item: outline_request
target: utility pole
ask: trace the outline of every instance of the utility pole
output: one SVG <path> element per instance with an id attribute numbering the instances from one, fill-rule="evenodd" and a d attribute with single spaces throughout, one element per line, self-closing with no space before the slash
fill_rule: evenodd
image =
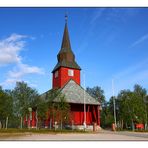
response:
<path id="1" fill-rule="evenodd" d="M 112 87 L 113 99 L 114 111 L 114 116 L 115 128 L 117 127 L 116 120 L 116 111 L 115 102 L 114 89 L 114 82 L 112 78 Z"/>
<path id="2" fill-rule="evenodd" d="M 85 73 L 83 74 L 84 78 L 84 124 L 83 122 L 84 126 L 84 131 L 86 128 L 86 110 L 85 97 Z"/>
<path id="3" fill-rule="evenodd" d="M 8 117 L 7 115 L 6 122 L 6 128 L 7 130 L 8 122 Z"/>
<path id="4" fill-rule="evenodd" d="M 21 115 L 21 127 L 20 125 L 21 130 L 22 128 L 23 121 L 22 120 L 23 120 Z"/>
<path id="5" fill-rule="evenodd" d="M 145 96 L 144 100 L 145 112 L 145 120 L 146 118 L 145 126 L 145 130 L 147 130 L 147 121 L 148 117 L 147 110 L 147 106 L 146 105 L 148 102 Z"/>

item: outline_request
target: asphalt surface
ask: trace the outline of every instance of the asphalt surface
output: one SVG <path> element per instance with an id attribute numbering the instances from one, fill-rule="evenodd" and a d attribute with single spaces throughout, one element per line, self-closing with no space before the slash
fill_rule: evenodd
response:
<path id="1" fill-rule="evenodd" d="M 62 134 L 28 134 L 20 136 L 16 136 L 10 137 L 12 136 L 0 138 L 0 140 L 5 141 L 5 140 L 12 141 L 105 141 L 125 141 L 147 141 L 148 143 L 148 133 L 132 132 L 126 132 L 128 131 L 121 132 L 103 131 L 101 131 L 97 133 L 85 133 L 85 134 L 80 133 L 76 133 L 68 134 L 70 133 Z"/>

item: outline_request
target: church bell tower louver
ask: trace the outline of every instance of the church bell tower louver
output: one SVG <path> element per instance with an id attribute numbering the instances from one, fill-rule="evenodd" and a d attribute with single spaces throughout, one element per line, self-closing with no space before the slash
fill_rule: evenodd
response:
<path id="1" fill-rule="evenodd" d="M 79 86 L 80 84 L 80 70 L 81 70 L 80 66 L 76 63 L 75 58 L 75 56 L 71 48 L 70 40 L 68 31 L 67 18 L 67 14 L 65 17 L 65 25 L 63 37 L 62 42 L 61 48 L 57 56 L 58 62 L 54 68 L 52 72 L 53 73 L 53 77 L 52 88 L 55 89 L 61 88 L 71 79 L 75 81 Z"/>

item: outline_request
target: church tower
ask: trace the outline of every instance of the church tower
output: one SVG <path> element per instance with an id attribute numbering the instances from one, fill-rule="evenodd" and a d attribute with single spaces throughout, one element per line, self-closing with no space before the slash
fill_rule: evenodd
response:
<path id="1" fill-rule="evenodd" d="M 57 63 L 52 72 L 53 73 L 53 77 L 52 88 L 55 89 L 61 88 L 71 79 L 75 81 L 79 86 L 80 84 L 80 70 L 81 70 L 80 66 L 76 63 L 75 58 L 75 56 L 71 48 L 70 40 L 68 30 L 67 20 L 67 16 L 65 16 L 65 25 L 63 37 L 62 42 L 61 48 L 57 56 L 58 63 Z"/>

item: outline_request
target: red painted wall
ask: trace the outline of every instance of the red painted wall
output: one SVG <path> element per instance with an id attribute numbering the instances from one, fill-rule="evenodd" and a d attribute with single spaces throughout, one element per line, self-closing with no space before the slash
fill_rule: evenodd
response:
<path id="1" fill-rule="evenodd" d="M 28 115 L 24 117 L 24 125 L 28 126 L 29 128 L 29 126 L 33 128 L 36 127 L 36 113 L 37 112 L 33 111 L 32 111 L 31 115 L 32 113 L 32 118 L 30 120 L 30 114 L 28 114 Z"/>
<path id="2" fill-rule="evenodd" d="M 100 125 L 100 110 L 98 110 L 98 106 L 96 105 L 86 105 L 86 123 L 87 125 L 91 125 L 95 122 L 98 124 L 96 125 Z M 70 120 L 73 120 L 74 125 L 83 125 L 84 121 L 84 105 L 82 104 L 71 104 L 71 111 L 72 117 L 71 117 L 72 119 Z"/>
<path id="3" fill-rule="evenodd" d="M 74 125 L 83 125 L 84 121 L 84 105 L 82 104 L 70 104 L 71 110 L 69 113 L 70 115 L 70 119 L 69 123 L 72 124 L 72 120 Z M 95 122 L 100 126 L 100 111 L 99 106 L 95 105 L 86 105 L 86 124 L 89 125 L 93 125 L 94 121 Z M 50 118 L 52 122 L 52 124 L 53 126 L 55 121 L 59 121 L 58 117 L 58 113 L 57 111 L 57 116 L 55 117 L 50 117 L 49 112 L 50 112 L 52 111 L 48 111 L 47 113 L 46 111 L 46 119 L 44 123 L 45 126 L 48 127 L 49 127 L 50 123 Z M 30 127 L 36 127 L 36 118 L 35 120 L 36 114 L 34 110 L 32 113 L 32 120 L 29 119 L 29 114 L 27 119 L 27 121 L 25 117 L 24 120 L 24 124 L 27 124 L 28 121 L 28 126 L 30 122 Z"/>
<path id="4" fill-rule="evenodd" d="M 36 117 L 34 110 L 32 113 L 32 118 L 31 125 L 32 127 L 36 127 L 36 122 L 35 115 Z"/>
<path id="5" fill-rule="evenodd" d="M 58 77 L 55 78 L 55 71 L 53 74 L 53 84 L 52 82 L 53 86 L 51 87 L 56 88 L 60 88 L 64 86 L 70 79 L 73 79 L 76 83 L 80 85 L 80 70 L 76 69 L 69 68 L 63 67 L 62 67 L 58 69 Z M 74 70 L 74 76 L 68 76 L 68 71 L 69 69 Z"/>

